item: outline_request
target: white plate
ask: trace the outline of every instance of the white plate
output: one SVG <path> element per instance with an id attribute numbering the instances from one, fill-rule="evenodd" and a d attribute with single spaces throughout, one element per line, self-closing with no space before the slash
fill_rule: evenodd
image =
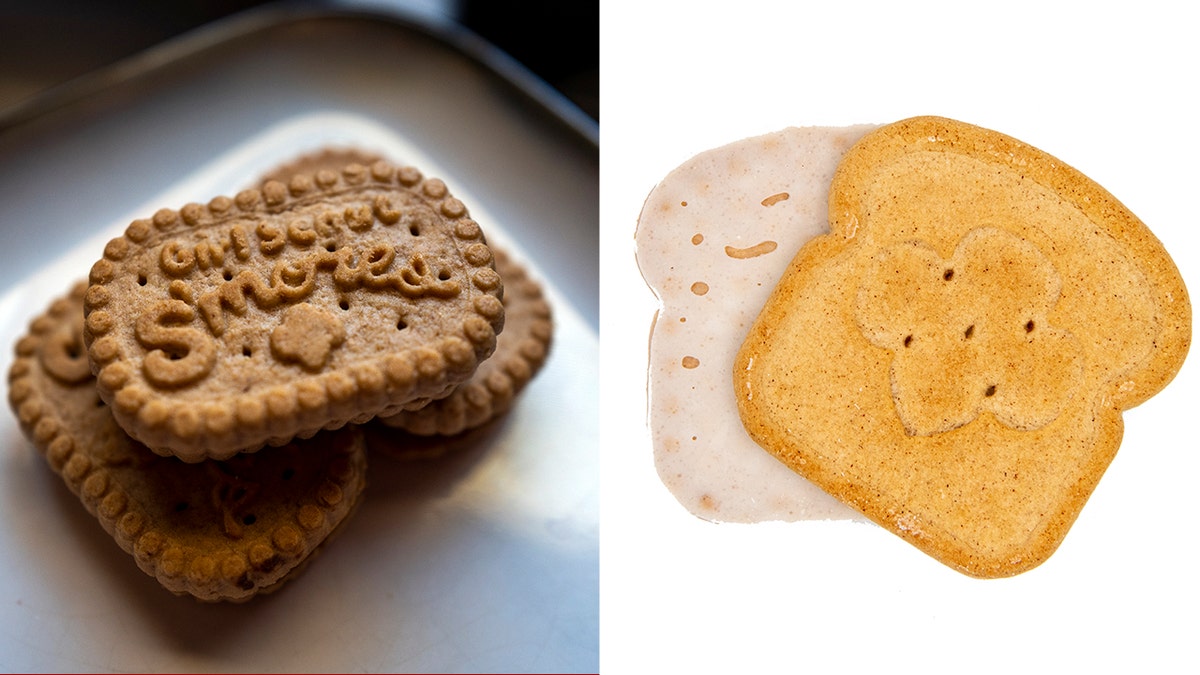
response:
<path id="1" fill-rule="evenodd" d="M 598 335 L 525 254 L 519 242 L 424 151 L 394 131 L 356 114 L 317 112 L 279 122 L 230 149 L 56 259 L 0 297 L 0 368 L 7 373 L 15 340 L 26 331 L 29 320 L 88 271 L 106 243 L 135 218 L 242 189 L 263 172 L 301 152 L 333 144 L 360 145 L 444 179 L 484 226 L 488 241 L 507 250 L 543 282 L 555 313 L 556 333 L 547 363 L 488 444 L 434 462 L 404 463 L 374 457 L 363 504 L 338 537 L 301 576 L 276 594 L 241 605 L 206 605 L 168 594 L 110 539 L 21 434 L 11 413 L 0 415 L 0 571 L 0 668 L 5 670 L 162 671 L 596 670 L 598 659 Z"/>

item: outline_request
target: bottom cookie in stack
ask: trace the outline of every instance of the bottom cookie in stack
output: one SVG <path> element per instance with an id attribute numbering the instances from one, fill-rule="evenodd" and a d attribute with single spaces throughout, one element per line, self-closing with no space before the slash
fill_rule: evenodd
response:
<path id="1" fill-rule="evenodd" d="M 97 394 L 82 342 L 84 283 L 80 283 L 31 322 L 28 333 L 18 341 L 9 376 L 9 400 L 24 433 L 121 548 L 134 557 L 139 567 L 170 591 L 205 601 L 242 601 L 277 588 L 297 574 L 355 510 L 365 486 L 366 466 L 365 445 L 361 431 L 352 426 L 219 462 L 211 460 L 193 464 L 155 454 L 125 434 Z"/>

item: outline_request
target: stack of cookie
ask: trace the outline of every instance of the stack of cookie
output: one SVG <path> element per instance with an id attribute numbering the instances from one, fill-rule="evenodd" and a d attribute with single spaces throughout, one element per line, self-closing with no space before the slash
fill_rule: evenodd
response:
<path id="1" fill-rule="evenodd" d="M 100 523 L 143 570 L 173 592 L 207 600 L 242 601 L 282 585 L 346 522 L 363 496 L 369 449 L 402 456 L 427 456 L 504 412 L 544 362 L 552 334 L 550 309 L 538 286 L 513 259 L 489 245 L 480 226 L 441 181 L 363 154 L 332 152 L 301 158 L 274 171 L 254 188 L 136 220 L 106 247 L 88 276 L 34 321 L 18 344 L 10 376 L 10 403 L 25 433 Z"/>

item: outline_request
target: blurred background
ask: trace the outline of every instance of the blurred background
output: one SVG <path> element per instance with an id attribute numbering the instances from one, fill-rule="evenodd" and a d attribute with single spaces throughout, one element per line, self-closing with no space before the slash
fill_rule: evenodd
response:
<path id="1" fill-rule="evenodd" d="M 323 0 L 11 0 L 0 3 L 0 204 L 0 288 L 29 276 L 61 250 L 61 242 L 84 239 L 103 224 L 126 219 L 140 204 L 164 193 L 224 152 L 307 114 L 334 113 L 384 125 L 418 148 L 434 149 L 439 171 L 469 188 L 478 205 L 519 237 L 592 321 L 598 323 L 598 118 L 599 0 Z M 88 180 L 75 184 L 70 199 L 48 199 L 65 165 Z M 350 129 L 331 125 L 324 135 L 346 137 Z M 33 225 L 57 233 L 53 238 L 31 236 Z"/>
<path id="2" fill-rule="evenodd" d="M 0 114 L 64 84 L 118 63 L 147 49 L 222 19 L 271 6 L 282 7 L 358 9 L 409 13 L 438 22 L 455 22 L 501 49 L 562 94 L 594 120 L 598 120 L 598 0 L 560 2 L 553 0 L 388 0 L 328 2 L 268 2 L 252 0 L 41 0 L 2 3 L 0 10 Z"/>

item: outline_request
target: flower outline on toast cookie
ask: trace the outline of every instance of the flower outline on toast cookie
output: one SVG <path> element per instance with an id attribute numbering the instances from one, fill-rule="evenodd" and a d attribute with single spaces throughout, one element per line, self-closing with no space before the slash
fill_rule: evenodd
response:
<path id="1" fill-rule="evenodd" d="M 887 248 L 874 257 L 858 290 L 854 311 L 859 328 L 870 343 L 891 351 L 890 386 L 896 412 L 908 436 L 928 436 L 948 432 L 974 421 L 986 411 L 1004 426 L 1020 431 L 1034 431 L 1052 422 L 1066 406 L 1082 381 L 1083 355 L 1076 339 L 1069 331 L 1053 325 L 1050 319 L 1063 282 L 1051 261 L 1031 243 L 1014 234 L 994 227 L 978 227 L 964 234 L 950 258 L 944 259 L 924 241 L 906 241 Z"/>

